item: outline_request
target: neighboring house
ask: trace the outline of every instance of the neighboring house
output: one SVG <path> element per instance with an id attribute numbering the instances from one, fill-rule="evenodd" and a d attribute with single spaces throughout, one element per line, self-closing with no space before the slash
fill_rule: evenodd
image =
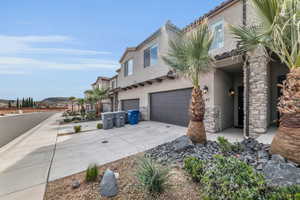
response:
<path id="1" fill-rule="evenodd" d="M 188 125 L 189 117 L 188 111 L 192 89 L 192 85 L 190 81 L 172 71 L 170 67 L 166 65 L 162 58 L 169 51 L 169 41 L 177 38 L 179 33 L 190 34 L 195 30 L 204 17 L 208 18 L 210 28 L 214 33 L 214 41 L 210 52 L 215 58 L 215 64 L 212 71 L 201 77 L 201 86 L 207 93 L 203 96 L 206 100 L 206 106 L 205 127 L 208 132 L 219 132 L 225 129 L 233 127 L 243 128 L 245 136 L 254 136 L 267 132 L 268 128 L 278 119 L 278 113 L 276 107 L 277 99 L 280 95 L 280 89 L 276 86 L 283 81 L 288 69 L 277 61 L 268 62 L 263 52 L 259 51 L 252 53 L 248 63 L 244 65 L 244 56 L 237 51 L 238 44 L 229 30 L 229 25 L 242 26 L 257 21 L 248 0 L 228 0 L 181 30 L 168 22 L 144 41 L 135 47 L 127 48 L 120 60 L 121 68 L 117 70 L 118 76 L 114 77 L 118 86 L 112 90 L 114 95 L 113 108 L 117 111 L 116 103 L 121 110 L 140 109 L 143 120 L 151 120 L 186 126 Z"/>
<path id="2" fill-rule="evenodd" d="M 100 76 L 99 76 L 96 81 L 92 84 L 91 83 L 92 89 L 96 89 L 96 88 L 105 90 L 109 90 L 110 88 L 110 82 L 111 78 Z M 111 111 L 111 103 L 110 98 L 108 98 L 101 101 L 102 105 L 101 109 L 102 112 L 106 112 Z M 95 110 L 95 106 L 93 104 L 89 103 L 87 103 L 86 106 L 86 110 L 88 111 Z M 88 93 L 86 90 L 85 94 L 85 98 L 88 99 Z"/>

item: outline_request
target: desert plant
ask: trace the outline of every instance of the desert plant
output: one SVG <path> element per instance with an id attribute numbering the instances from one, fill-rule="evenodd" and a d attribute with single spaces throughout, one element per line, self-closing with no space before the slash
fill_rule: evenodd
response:
<path id="1" fill-rule="evenodd" d="M 95 164 L 91 164 L 86 171 L 86 175 L 85 180 L 88 182 L 96 181 L 99 173 L 98 170 L 97 165 Z"/>
<path id="2" fill-rule="evenodd" d="M 191 176 L 194 182 L 200 182 L 205 170 L 206 162 L 194 157 L 188 157 L 184 159 L 184 168 Z"/>
<path id="3" fill-rule="evenodd" d="M 76 101 L 76 97 L 71 96 L 70 98 L 69 96 L 69 101 L 71 101 L 71 111 L 74 112 L 74 102 Z"/>
<path id="4" fill-rule="evenodd" d="M 73 127 L 74 128 L 74 132 L 77 133 L 79 133 L 81 130 L 81 125 L 78 125 Z"/>
<path id="5" fill-rule="evenodd" d="M 77 102 L 80 106 L 80 114 L 82 118 L 84 118 L 86 113 L 84 105 L 85 105 L 86 101 L 86 100 L 82 98 L 79 98 L 75 100 L 77 101 Z"/>
<path id="6" fill-rule="evenodd" d="M 97 125 L 97 129 L 102 129 L 103 128 L 103 124 L 102 123 L 98 123 Z"/>
<path id="7" fill-rule="evenodd" d="M 232 151 L 232 144 L 224 137 L 220 136 L 217 138 L 217 142 L 219 145 L 221 152 L 226 154 L 227 153 Z"/>
<path id="8" fill-rule="evenodd" d="M 163 169 L 157 165 L 154 161 L 148 158 L 144 158 L 140 160 L 140 163 L 137 170 L 136 176 L 138 180 L 139 184 L 139 186 L 152 195 L 158 194 L 164 192 L 169 186 L 168 182 L 169 178 L 169 170 L 167 169 Z"/>
<path id="9" fill-rule="evenodd" d="M 265 199 L 270 200 L 300 200 L 300 186 L 298 185 L 293 185 L 289 186 L 276 188 L 271 188 L 266 192 Z"/>
<path id="10" fill-rule="evenodd" d="M 193 142 L 198 143 L 206 143 L 206 135 L 204 127 L 203 122 L 205 111 L 205 103 L 203 98 L 203 94 L 200 85 L 200 77 L 205 73 L 209 71 L 212 65 L 213 58 L 209 55 L 209 51 L 213 40 L 213 34 L 209 30 L 206 18 L 193 33 L 192 31 L 189 35 L 182 34 L 179 39 L 174 41 L 170 41 L 170 50 L 167 56 L 163 57 L 164 61 L 174 69 L 178 71 L 191 79 L 193 85 L 192 98 L 190 108 L 191 118 L 188 129 L 187 134 Z"/>
<path id="11" fill-rule="evenodd" d="M 231 27 L 232 31 L 236 36 L 242 50 L 251 52 L 259 48 L 261 48 L 269 52 L 269 55 L 274 54 L 291 70 L 287 75 L 287 80 L 283 82 L 282 89 L 283 94 L 279 100 L 278 109 L 281 116 L 279 129 L 273 140 L 271 147 L 271 153 L 275 154 L 279 154 L 295 162 L 300 163 L 300 106 L 299 102 L 300 94 L 300 13 L 300 0 L 252 0 L 254 6 L 254 10 L 262 23 L 248 27 Z"/>
<path id="12" fill-rule="evenodd" d="M 98 88 L 91 90 L 87 90 L 86 93 L 88 96 L 88 101 L 91 102 L 96 105 L 96 116 L 98 116 L 99 117 L 100 115 L 102 103 L 101 101 L 106 98 L 107 98 L 108 94 L 108 89 L 103 89 Z"/>
<path id="13" fill-rule="evenodd" d="M 202 191 L 206 199 L 215 200 L 244 200 L 261 199 L 261 194 L 265 191 L 266 185 L 265 180 L 263 176 L 255 171 L 252 167 L 234 157 L 224 157 L 220 155 L 216 155 L 211 162 L 209 167 L 207 167 L 201 179 Z"/>
<path id="14" fill-rule="evenodd" d="M 97 118 L 96 112 L 95 111 L 91 111 L 87 113 L 86 119 L 89 120 L 96 120 Z"/>

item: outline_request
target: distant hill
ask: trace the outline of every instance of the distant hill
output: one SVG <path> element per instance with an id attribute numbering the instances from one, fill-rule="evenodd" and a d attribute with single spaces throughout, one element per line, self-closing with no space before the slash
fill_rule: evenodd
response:
<path id="1" fill-rule="evenodd" d="M 43 103 L 51 103 L 49 104 L 56 103 L 61 103 L 68 102 L 69 100 L 69 98 L 67 97 L 51 97 L 47 98 L 41 101 Z"/>

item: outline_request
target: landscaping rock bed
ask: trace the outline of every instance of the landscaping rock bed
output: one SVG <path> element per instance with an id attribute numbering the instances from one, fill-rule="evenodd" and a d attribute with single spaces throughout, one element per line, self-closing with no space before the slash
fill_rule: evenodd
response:
<path id="1" fill-rule="evenodd" d="M 254 167 L 258 171 L 264 174 L 270 186 L 284 186 L 296 184 L 300 184 L 300 166 L 292 162 L 286 160 L 279 155 L 270 155 L 269 150 L 270 146 L 260 143 L 254 139 L 246 139 L 239 143 L 234 144 L 239 147 L 238 150 L 226 152 L 222 152 L 220 145 L 216 142 L 212 141 L 208 141 L 205 145 L 201 144 L 193 144 L 187 136 L 182 136 L 171 142 L 160 145 L 146 152 L 146 156 L 151 158 L 165 165 L 172 163 L 181 165 L 182 167 L 184 158 L 189 157 L 195 157 L 204 160 L 211 160 L 215 154 L 223 154 L 226 156 L 234 156 Z"/>

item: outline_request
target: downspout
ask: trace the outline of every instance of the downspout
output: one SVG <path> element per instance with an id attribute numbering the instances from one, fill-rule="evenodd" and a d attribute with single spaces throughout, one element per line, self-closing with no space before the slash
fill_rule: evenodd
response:
<path id="1" fill-rule="evenodd" d="M 243 57 L 245 64 L 244 63 L 245 71 L 245 79 L 246 84 L 244 83 L 245 88 L 244 93 L 244 109 L 245 107 L 244 114 L 244 135 L 247 139 L 250 136 L 249 131 L 249 100 L 250 76 L 249 78 L 250 74 L 249 63 L 247 57 L 247 53 L 244 53 Z M 247 0 L 243 0 L 243 26 L 247 26 Z"/>

